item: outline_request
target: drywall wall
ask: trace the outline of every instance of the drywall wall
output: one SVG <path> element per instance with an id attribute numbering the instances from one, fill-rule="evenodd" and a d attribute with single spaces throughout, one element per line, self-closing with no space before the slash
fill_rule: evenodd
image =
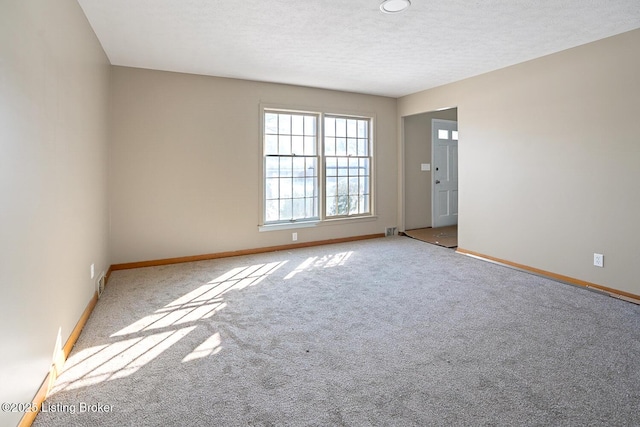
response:
<path id="1" fill-rule="evenodd" d="M 507 68 L 402 98 L 398 102 L 398 118 L 453 105 L 457 106 L 460 131 L 459 151 L 459 244 L 461 248 L 627 292 L 640 296 L 640 264 L 637 259 L 640 230 L 640 198 L 638 190 L 640 179 L 640 121 L 637 116 L 640 109 L 640 29 Z M 605 254 L 604 268 L 593 267 L 593 252 Z"/>
<path id="2" fill-rule="evenodd" d="M 112 130 L 110 171 L 111 229 L 111 259 L 114 264 L 291 244 L 293 231 L 298 232 L 298 242 L 314 241 L 384 232 L 385 227 L 396 226 L 397 171 L 396 118 L 396 99 L 274 84 L 120 67 L 112 67 Z M 367 221 L 343 221 L 310 228 L 260 232 L 262 190 L 260 108 L 264 104 L 315 111 L 374 115 L 375 219 Z"/>
<path id="3" fill-rule="evenodd" d="M 0 17 L 0 196 L 2 200 L 0 217 L 0 402 L 22 403 L 31 401 L 49 370 L 58 334 L 63 345 L 93 296 L 95 283 L 90 277 L 90 264 L 94 262 L 96 274 L 107 269 L 107 154 L 109 65 L 101 47 L 76 1 L 7 0 L 2 2 Z M 0 426 L 16 425 L 23 413 L 0 412 Z"/>
<path id="4" fill-rule="evenodd" d="M 421 164 L 432 164 L 432 119 L 457 120 L 457 110 L 454 108 L 445 110 L 419 114 L 405 117 L 403 122 L 404 130 L 403 136 L 404 156 L 404 229 L 407 230 L 432 226 L 432 171 L 421 171 Z"/>

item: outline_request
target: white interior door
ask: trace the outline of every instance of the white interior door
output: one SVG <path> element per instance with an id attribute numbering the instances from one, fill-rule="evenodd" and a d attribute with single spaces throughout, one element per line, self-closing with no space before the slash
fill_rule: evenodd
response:
<path id="1" fill-rule="evenodd" d="M 456 121 L 432 119 L 432 192 L 433 228 L 458 224 L 458 133 Z"/>

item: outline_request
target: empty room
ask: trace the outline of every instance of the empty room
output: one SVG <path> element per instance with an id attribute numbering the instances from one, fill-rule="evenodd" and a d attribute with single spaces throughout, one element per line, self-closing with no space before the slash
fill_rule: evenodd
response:
<path id="1" fill-rule="evenodd" d="M 2 347 L 0 351 L 0 426 L 132 425 L 640 425 L 640 249 L 640 4 L 637 0 L 555 1 L 332 0 L 297 2 L 292 0 L 232 2 L 189 0 L 1 0 L 0 5 L 0 302 Z M 433 236 L 435 245 L 421 240 L 419 234 Z"/>

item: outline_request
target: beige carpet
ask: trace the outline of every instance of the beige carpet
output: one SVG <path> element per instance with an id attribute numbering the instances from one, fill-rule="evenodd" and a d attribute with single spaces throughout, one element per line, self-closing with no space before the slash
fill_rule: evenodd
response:
<path id="1" fill-rule="evenodd" d="M 33 427 L 192 426 L 243 426 L 640 426 L 640 306 L 479 260 L 409 238 L 399 236 L 197 262 L 114 272 Z"/>
<path id="2" fill-rule="evenodd" d="M 423 228 L 405 231 L 406 235 L 415 239 L 449 248 L 454 248 L 458 246 L 457 237 L 457 225 L 442 227 L 434 228 Z"/>

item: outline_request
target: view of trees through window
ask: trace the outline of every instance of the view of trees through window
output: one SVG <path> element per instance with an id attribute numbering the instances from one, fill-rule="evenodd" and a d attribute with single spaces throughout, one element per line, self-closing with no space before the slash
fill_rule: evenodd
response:
<path id="1" fill-rule="evenodd" d="M 265 204 L 264 223 L 275 223 L 365 215 L 371 214 L 371 192 L 370 119 L 308 113 L 264 110 L 264 174 Z M 321 197 L 324 202 L 324 214 L 319 213 L 319 201 Z"/>
<path id="2" fill-rule="evenodd" d="M 327 116 L 324 120 L 324 144 L 326 195 L 326 216 L 345 216 L 370 213 L 370 170 L 369 147 L 369 120 Z"/>

